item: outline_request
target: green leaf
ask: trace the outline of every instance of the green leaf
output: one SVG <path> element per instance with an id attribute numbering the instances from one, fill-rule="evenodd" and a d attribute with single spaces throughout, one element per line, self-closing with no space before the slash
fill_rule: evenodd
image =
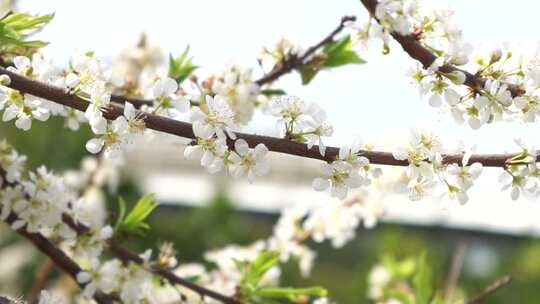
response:
<path id="1" fill-rule="evenodd" d="M 266 272 L 278 262 L 279 258 L 279 252 L 275 251 L 264 251 L 257 256 L 252 262 L 245 266 L 245 270 L 244 275 L 242 281 L 243 282 L 252 286 L 257 286 L 262 278 Z"/>
<path id="2" fill-rule="evenodd" d="M 19 32 L 25 30 L 35 29 L 40 27 L 50 22 L 54 17 L 54 13 L 40 16 L 35 16 L 25 13 L 15 13 L 5 17 L 4 19 L 0 20 L 0 22 L 6 25 L 15 31 Z"/>
<path id="3" fill-rule="evenodd" d="M 194 70 L 198 68 L 198 66 L 195 66 L 192 62 L 192 57 L 188 58 L 189 48 L 189 44 L 182 54 L 178 58 L 174 58 L 172 54 L 169 55 L 169 73 L 168 71 L 169 76 L 175 80 L 180 83 L 184 81 Z"/>
<path id="4" fill-rule="evenodd" d="M 16 55 L 15 50 L 16 47 L 34 48 L 40 48 L 48 44 L 48 43 L 38 40 L 27 40 L 25 39 L 37 30 L 38 30 L 48 23 L 54 18 L 54 14 L 38 15 L 34 16 L 26 13 L 14 13 L 6 16 L 0 20 L 0 51 L 1 51 L 10 55 Z"/>
<path id="5" fill-rule="evenodd" d="M 402 304 L 418 304 L 420 303 L 415 303 L 414 300 L 411 295 L 409 295 L 406 293 L 401 291 L 389 289 L 385 289 L 385 296 L 388 298 L 394 298 L 400 302 Z"/>
<path id="6" fill-rule="evenodd" d="M 356 52 L 352 50 L 352 44 L 349 35 L 339 40 L 329 42 L 324 46 L 323 51 L 327 57 L 323 64 L 323 67 L 331 68 L 349 64 L 362 64 L 367 63 L 358 56 Z"/>
<path id="7" fill-rule="evenodd" d="M 134 207 L 117 225 L 117 232 L 132 233 L 144 235 L 144 231 L 150 228 L 148 224 L 144 222 L 144 221 L 158 205 L 155 201 L 155 195 L 152 193 L 146 195 L 139 199 Z M 121 205 L 123 200 L 119 200 Z"/>
<path id="8" fill-rule="evenodd" d="M 425 252 L 419 256 L 417 264 L 417 269 L 416 273 L 413 278 L 413 285 L 415 290 L 416 300 L 416 304 L 429 304 L 433 292 L 432 279 L 432 274 L 430 269 L 426 262 L 426 256 Z"/>
<path id="9" fill-rule="evenodd" d="M 317 287 L 295 288 L 266 287 L 258 288 L 252 295 L 267 298 L 285 298 L 294 301 L 300 296 L 323 297 L 327 296 L 328 292 L 325 288 L 316 286 Z"/>
<path id="10" fill-rule="evenodd" d="M 300 72 L 302 83 L 302 85 L 307 85 L 315 77 L 319 70 L 318 68 L 314 68 L 314 67 L 308 64 L 299 67 L 298 71 Z"/>
<path id="11" fill-rule="evenodd" d="M 281 95 L 285 95 L 287 94 L 284 90 L 280 89 L 266 89 L 261 91 L 262 94 L 268 96 Z"/>
<path id="12" fill-rule="evenodd" d="M 125 215 L 126 209 L 126 204 L 123 198 L 121 197 L 120 196 L 118 200 L 119 204 L 119 212 L 115 226 L 115 231 L 119 231 L 119 227 L 123 220 Z"/>

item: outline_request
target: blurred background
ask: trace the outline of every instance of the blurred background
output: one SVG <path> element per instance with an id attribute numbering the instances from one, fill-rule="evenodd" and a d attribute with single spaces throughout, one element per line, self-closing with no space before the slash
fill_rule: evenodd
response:
<path id="1" fill-rule="evenodd" d="M 464 206 L 442 200 L 428 200 L 412 203 L 405 196 L 393 194 L 391 183 L 398 174 L 395 169 L 383 168 L 385 176 L 370 196 L 372 203 L 384 213 L 376 227 L 371 229 L 360 228 L 354 241 L 338 251 L 326 243 L 309 245 L 317 250 L 318 261 L 310 279 L 300 278 L 294 266 L 284 268 L 284 285 L 324 285 L 339 303 L 366 303 L 367 274 L 384 254 L 402 258 L 415 256 L 425 251 L 436 275 L 437 285 L 444 289 L 454 259 L 461 256 L 464 261 L 458 286 L 472 295 L 503 274 L 512 274 L 514 282 L 485 303 L 536 303 L 540 281 L 540 206 L 538 201 L 511 201 L 509 193 L 502 193 L 496 179 L 500 171 L 487 169 L 470 195 L 470 201 Z M 59 1 L 19 0 L 16 4 L 21 10 L 36 13 L 56 12 L 55 19 L 38 37 L 52 43 L 45 50 L 59 64 L 64 65 L 75 50 L 92 50 L 111 62 L 125 49 L 137 44 L 142 33 L 146 33 L 150 45 L 159 46 L 164 57 L 169 53 L 179 55 L 188 44 L 200 74 L 217 73 L 230 63 L 254 68 L 254 75 L 262 75 L 255 60 L 263 46 L 271 46 L 283 36 L 305 47 L 312 45 L 332 30 L 344 15 L 356 15 L 361 19 L 367 17 L 359 1 L 283 0 L 265 2 L 244 0 L 215 1 Z M 318 175 L 318 162 L 274 154 L 270 155 L 272 173 L 252 184 L 231 180 L 224 175 L 211 176 L 195 163 L 184 160 L 182 141 L 172 139 L 138 148 L 127 154 L 117 190 L 109 193 L 107 208 L 115 212 L 118 194 L 131 203 L 144 193 L 155 192 L 161 205 L 149 218 L 152 229 L 147 236 L 134 239 L 130 245 L 135 249 L 154 248 L 162 241 L 172 241 L 178 251 L 179 262 L 200 261 L 203 252 L 232 243 L 247 244 L 270 235 L 281 208 L 296 205 L 319 205 L 330 201 L 329 194 L 311 191 L 311 180 Z M 540 144 L 536 124 L 505 123 L 487 125 L 476 131 L 454 124 L 449 115 L 438 113 L 422 99 L 404 74 L 412 62 L 394 43 L 389 54 L 384 57 L 376 44 L 361 56 L 369 63 L 320 73 L 310 85 L 303 87 L 297 74 L 286 75 L 276 84 L 287 92 L 317 103 L 325 110 L 334 126 L 334 135 L 327 144 L 338 146 L 349 142 L 358 134 L 378 148 L 391 150 L 406 141 L 409 128 L 418 127 L 432 129 L 450 144 L 461 138 L 468 145 L 477 144 L 480 152 L 516 151 L 512 138 L 520 137 L 530 144 Z M 476 1 L 454 0 L 448 6 L 456 11 L 454 20 L 463 29 L 465 40 L 480 48 L 494 42 L 516 41 L 531 49 L 536 49 L 535 22 L 540 3 L 533 1 Z M 92 134 L 86 126 L 76 132 L 65 129 L 61 120 L 53 118 L 46 123 L 37 122 L 29 132 L 18 131 L 11 123 L 0 123 L 0 135 L 29 158 L 29 166 L 33 168 L 42 164 L 58 172 L 77 168 L 88 154 L 83 147 Z M 0 292 L 18 290 L 25 295 L 32 287 L 36 270 L 44 265 L 44 258 L 29 245 L 0 225 Z M 255 118 L 246 131 L 275 135 L 274 118 L 256 112 Z"/>

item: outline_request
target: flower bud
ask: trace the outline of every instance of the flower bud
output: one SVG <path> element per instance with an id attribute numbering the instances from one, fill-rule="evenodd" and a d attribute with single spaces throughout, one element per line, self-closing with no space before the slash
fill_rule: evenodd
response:
<path id="1" fill-rule="evenodd" d="M 0 85 L 9 85 L 11 82 L 11 80 L 9 76 L 4 74 L 5 75 L 0 75 Z"/>
<path id="2" fill-rule="evenodd" d="M 494 63 L 500 60 L 502 56 L 502 50 L 499 48 L 498 48 L 494 50 L 493 49 L 490 55 L 490 64 L 493 63 Z"/>

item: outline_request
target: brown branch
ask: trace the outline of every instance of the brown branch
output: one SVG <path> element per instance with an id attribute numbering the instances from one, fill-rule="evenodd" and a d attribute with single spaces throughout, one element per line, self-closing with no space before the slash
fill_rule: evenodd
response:
<path id="1" fill-rule="evenodd" d="M 0 75 L 4 74 L 10 76 L 11 82 L 8 86 L 14 89 L 64 105 L 84 112 L 90 103 L 64 89 L 38 82 L 12 72 L 0 67 Z M 251 148 L 260 143 L 264 144 L 271 151 L 331 162 L 337 158 L 340 149 L 336 147 L 327 147 L 325 156 L 320 155 L 317 145 L 308 150 L 307 145 L 280 138 L 243 133 L 236 133 L 237 137 L 245 140 Z M 154 130 L 182 137 L 195 139 L 191 123 L 184 122 L 146 113 L 140 113 L 147 127 Z M 505 167 L 507 161 L 518 153 L 511 154 L 476 154 L 471 156 L 470 163 L 478 162 L 487 167 Z M 391 152 L 375 151 L 360 151 L 360 154 L 368 158 L 372 164 L 399 166 L 407 166 L 408 162 L 404 160 L 395 160 Z M 112 120 L 123 114 L 123 107 L 116 105 L 112 105 L 103 111 L 107 119 Z M 454 163 L 461 164 L 463 154 L 445 154 L 443 158 L 444 163 Z M 228 140 L 229 147 L 233 149 L 233 141 Z"/>
<path id="2" fill-rule="evenodd" d="M 391 32 L 391 36 L 400 44 L 405 52 L 412 58 L 420 62 L 426 70 L 434 62 L 438 57 L 425 47 L 422 44 L 418 39 L 418 36 L 413 34 L 405 35 L 395 32 Z M 482 77 L 475 75 L 451 65 L 444 65 L 438 69 L 444 73 L 449 73 L 457 71 L 461 72 L 466 76 L 464 84 L 476 92 L 485 85 L 486 79 Z M 378 1 L 376 0 L 361 0 L 362 3 L 368 11 L 372 18 L 378 21 L 375 16 L 375 12 Z M 516 85 L 508 84 L 508 88 L 513 97 L 521 95 L 525 92 L 523 89 Z"/>
<path id="3" fill-rule="evenodd" d="M 449 300 L 453 296 L 454 290 L 460 277 L 464 262 L 466 250 L 467 246 L 465 242 L 460 241 L 457 246 L 453 255 L 450 269 L 444 294 L 446 300 Z"/>
<path id="4" fill-rule="evenodd" d="M 351 16 L 343 16 L 339 25 L 335 29 L 319 42 L 306 50 L 301 56 L 293 55 L 289 58 L 281 62 L 279 66 L 257 80 L 254 82 L 260 86 L 273 82 L 282 76 L 289 73 L 303 64 L 304 64 L 307 59 L 323 46 L 334 39 L 344 28 L 346 23 L 350 21 L 355 21 L 357 17 Z M 123 104 L 127 101 L 133 104 L 137 109 L 144 105 L 152 106 L 155 102 L 153 100 L 135 97 L 131 97 L 113 94 L 111 97 L 111 101 L 118 103 Z"/>
<path id="5" fill-rule="evenodd" d="M 504 276 L 494 282 L 480 293 L 465 301 L 464 304 L 475 304 L 480 303 L 486 299 L 488 297 L 499 289 L 506 286 L 511 283 L 512 279 L 510 276 Z"/>

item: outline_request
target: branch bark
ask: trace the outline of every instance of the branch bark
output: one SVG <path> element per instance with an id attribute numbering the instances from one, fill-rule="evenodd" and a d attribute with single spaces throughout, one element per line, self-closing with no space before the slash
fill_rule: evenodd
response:
<path id="1" fill-rule="evenodd" d="M 0 75 L 8 75 L 12 81 L 8 87 L 70 107 L 84 112 L 90 103 L 64 89 L 48 85 L 8 71 L 0 66 Z M 252 148 L 261 143 L 265 144 L 270 151 L 331 162 L 337 158 L 340 149 L 336 147 L 327 147 L 325 156 L 320 155 L 317 145 L 308 150 L 307 145 L 280 138 L 243 133 L 236 133 L 238 138 L 244 139 Z M 195 139 L 191 123 L 184 122 L 146 113 L 141 113 L 147 127 L 154 130 L 186 138 Z M 404 160 L 395 160 L 391 152 L 377 151 L 360 151 L 361 155 L 367 157 L 372 164 L 399 166 L 407 166 L 408 162 Z M 506 167 L 506 161 L 518 153 L 510 154 L 475 154 L 470 159 L 470 163 L 478 162 L 487 167 Z M 123 107 L 111 104 L 107 109 L 103 109 L 105 118 L 112 120 L 123 114 Z M 461 164 L 463 154 L 445 154 L 443 158 L 444 163 L 454 163 Z M 233 148 L 234 144 L 232 140 L 228 140 L 229 147 Z"/>
<path id="2" fill-rule="evenodd" d="M 425 47 L 422 44 L 415 35 L 402 35 L 396 32 L 392 32 L 391 35 L 402 47 L 405 52 L 412 58 L 416 60 L 422 64 L 424 68 L 428 68 L 438 57 Z M 474 91 L 477 91 L 484 86 L 486 79 L 470 73 L 469 72 L 458 68 L 452 65 L 445 65 L 439 68 L 439 70 L 444 73 L 450 73 L 456 71 L 462 72 L 466 77 L 464 84 L 469 87 Z M 378 21 L 378 20 L 375 16 L 376 7 L 378 2 L 377 0 L 360 0 L 371 16 L 371 17 Z M 518 86 L 512 84 L 508 84 L 508 88 L 513 97 L 524 94 L 524 90 Z"/>
<path id="3" fill-rule="evenodd" d="M 510 276 L 504 276 L 493 283 L 485 289 L 480 293 L 465 301 L 464 304 L 477 304 L 482 302 L 488 297 L 501 288 L 506 286 L 511 283 L 512 280 Z"/>
<path id="4" fill-rule="evenodd" d="M 348 21 L 355 21 L 357 17 L 351 16 L 343 16 L 339 25 L 330 33 L 319 42 L 309 48 L 299 57 L 294 56 L 282 62 L 280 66 L 254 82 L 260 86 L 273 82 L 282 76 L 289 73 L 303 64 L 304 64 L 307 59 L 327 43 L 331 41 L 344 29 L 345 25 Z M 118 95 L 113 94 L 110 100 L 122 104 L 123 104 L 127 101 L 133 104 L 137 109 L 144 105 L 150 106 L 154 104 L 153 100 L 141 98 Z"/>

